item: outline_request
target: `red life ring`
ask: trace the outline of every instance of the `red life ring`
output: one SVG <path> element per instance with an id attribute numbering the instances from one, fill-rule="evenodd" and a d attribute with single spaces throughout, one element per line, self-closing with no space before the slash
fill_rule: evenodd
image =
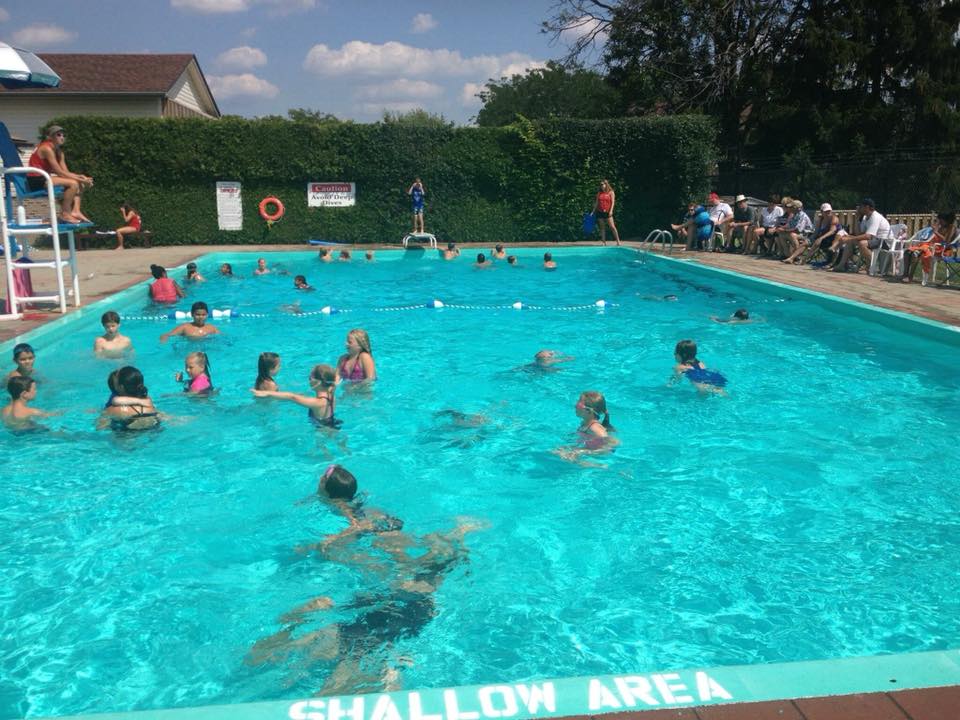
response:
<path id="1" fill-rule="evenodd" d="M 284 204 L 278 198 L 271 196 L 267 196 L 259 204 L 259 213 L 262 218 L 270 224 L 282 218 L 285 212 Z M 267 206 L 271 204 L 276 205 L 276 210 L 271 213 L 267 213 Z"/>

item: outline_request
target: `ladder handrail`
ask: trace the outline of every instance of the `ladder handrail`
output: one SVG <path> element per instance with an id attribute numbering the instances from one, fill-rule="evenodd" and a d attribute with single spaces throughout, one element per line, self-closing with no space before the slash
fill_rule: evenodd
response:
<path id="1" fill-rule="evenodd" d="M 10 313 L 5 315 L 0 315 L 0 318 L 17 319 L 22 315 L 18 310 L 19 301 L 17 297 L 13 274 L 14 264 L 9 227 L 11 218 L 7 217 L 6 175 L 11 174 L 38 175 L 43 177 L 47 193 L 48 209 L 50 216 L 50 225 L 37 224 L 37 235 L 51 235 L 55 261 L 59 304 L 61 313 L 66 314 L 66 300 L 67 296 L 62 273 L 62 257 L 59 234 L 59 225 L 52 178 L 46 171 L 35 167 L 7 167 L 0 164 L 0 221 L 0 239 L 2 239 L 5 262 Z M 72 238 L 72 230 L 69 244 L 71 269 L 73 273 L 75 291 L 77 288 L 77 271 Z M 22 255 L 29 259 L 29 244 L 24 242 Z M 29 229 L 27 225 L 22 226 L 15 222 L 18 230 Z M 12 196 L 10 206 L 13 211 Z"/>
<path id="2" fill-rule="evenodd" d="M 666 250 L 668 254 L 672 254 L 674 239 L 671 231 L 662 229 L 653 229 L 642 243 L 647 243 L 651 246 L 659 240 L 661 244 L 661 251 Z M 667 250 L 667 239 L 669 239 L 669 249 Z"/>

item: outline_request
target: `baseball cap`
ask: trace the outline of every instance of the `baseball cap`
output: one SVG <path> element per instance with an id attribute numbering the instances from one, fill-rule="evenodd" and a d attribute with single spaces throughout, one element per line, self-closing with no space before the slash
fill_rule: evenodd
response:
<path id="1" fill-rule="evenodd" d="M 868 197 L 863 199 L 859 202 L 860 206 L 864 206 L 875 207 L 875 204 L 873 199 Z"/>
<path id="2" fill-rule="evenodd" d="M 51 137 L 57 134 L 57 133 L 64 132 L 64 127 L 57 125 L 53 125 L 47 128 L 46 135 L 47 137 Z"/>
<path id="3" fill-rule="evenodd" d="M 716 202 L 718 203 L 720 199 L 718 194 L 715 192 L 711 192 L 708 196 L 708 201 L 711 202 Z"/>

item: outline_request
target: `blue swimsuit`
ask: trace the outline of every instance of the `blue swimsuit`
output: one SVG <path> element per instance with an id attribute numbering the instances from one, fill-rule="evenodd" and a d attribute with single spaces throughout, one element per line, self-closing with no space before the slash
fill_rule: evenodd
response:
<path id="1" fill-rule="evenodd" d="M 721 372 L 706 369 L 700 361 L 694 360 L 690 369 L 684 371 L 684 375 L 692 382 L 696 384 L 700 384 L 711 385 L 722 389 L 727 384 L 727 380 Z"/>

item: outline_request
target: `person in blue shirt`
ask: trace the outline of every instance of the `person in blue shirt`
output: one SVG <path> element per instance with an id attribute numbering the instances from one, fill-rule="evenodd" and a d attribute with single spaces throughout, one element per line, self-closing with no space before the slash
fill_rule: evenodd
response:
<path id="1" fill-rule="evenodd" d="M 407 192 L 412 201 L 413 223 L 412 233 L 424 233 L 424 205 L 425 189 L 419 177 L 417 177 Z"/>

